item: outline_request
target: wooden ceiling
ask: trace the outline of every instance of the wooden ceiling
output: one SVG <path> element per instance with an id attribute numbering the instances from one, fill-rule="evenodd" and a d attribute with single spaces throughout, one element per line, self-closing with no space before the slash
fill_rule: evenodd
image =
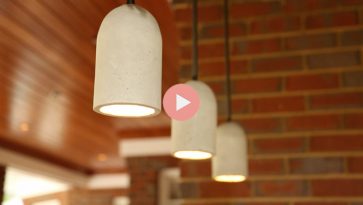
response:
<path id="1" fill-rule="evenodd" d="M 94 70 L 95 50 L 95 40 L 99 26 L 104 16 L 111 10 L 120 5 L 124 1 L 106 0 L 33 0 L 29 1 L 17 0 L 1 0 L 0 6 L 0 146 L 28 154 L 74 169 L 87 173 L 102 172 L 122 169 L 123 163 L 118 153 L 118 146 L 119 137 L 139 136 L 151 130 L 165 130 L 169 125 L 169 119 L 163 114 L 153 118 L 141 119 L 124 119 L 101 116 L 92 111 Z M 164 89 L 176 82 L 179 56 L 177 52 L 178 40 L 171 10 L 166 0 L 140 0 L 136 3 L 151 11 L 158 20 L 163 36 L 163 66 L 164 78 L 163 85 Z"/>

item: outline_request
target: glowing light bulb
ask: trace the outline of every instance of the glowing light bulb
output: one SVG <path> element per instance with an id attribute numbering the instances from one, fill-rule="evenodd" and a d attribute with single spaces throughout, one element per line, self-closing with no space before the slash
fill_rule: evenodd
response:
<path id="1" fill-rule="evenodd" d="M 199 151 L 178 151 L 174 153 L 174 155 L 176 158 L 185 159 L 190 159 L 197 160 L 208 159 L 212 157 L 212 154 L 207 152 Z"/>
<path id="2" fill-rule="evenodd" d="M 103 114 L 114 116 L 137 117 L 153 115 L 155 113 L 155 109 L 148 107 L 140 105 L 126 104 L 114 104 L 112 105 L 106 105 L 101 107 L 100 110 Z"/>
<path id="3" fill-rule="evenodd" d="M 241 182 L 245 180 L 246 178 L 245 176 L 239 175 L 218 175 L 220 176 L 216 176 L 213 178 L 217 181 L 222 182 Z"/>

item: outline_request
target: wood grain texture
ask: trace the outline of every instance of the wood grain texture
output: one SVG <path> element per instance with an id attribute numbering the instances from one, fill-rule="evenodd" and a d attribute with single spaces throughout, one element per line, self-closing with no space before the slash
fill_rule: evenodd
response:
<path id="1" fill-rule="evenodd" d="M 94 0 L 56 0 L 52 1 L 42 0 L 27 1 L 15 0 L 5 0 L 0 3 L 0 130 L 0 146 L 7 148 L 86 173 L 90 173 L 124 169 L 124 163 L 118 152 L 119 132 L 133 130 L 132 135 L 143 130 L 159 129 L 170 125 L 169 119 L 163 114 L 154 118 L 142 119 L 132 119 L 112 118 L 99 115 L 92 111 L 95 51 L 96 47 L 95 42 L 99 26 L 105 15 L 114 8 L 124 3 L 123 1 L 106 0 L 102 1 Z M 157 18 L 163 35 L 163 86 L 164 90 L 177 81 L 178 59 L 179 55 L 175 48 L 178 42 L 176 26 L 173 21 L 171 10 L 166 0 L 151 1 L 141 0 L 136 2 L 148 10 Z M 107 159 L 99 160 L 100 153 L 106 155 Z M 157 12 L 162 8 L 166 12 Z"/>

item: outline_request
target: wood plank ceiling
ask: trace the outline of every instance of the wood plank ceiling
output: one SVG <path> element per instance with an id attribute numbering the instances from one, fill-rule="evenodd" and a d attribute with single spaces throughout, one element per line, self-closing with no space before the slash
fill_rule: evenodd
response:
<path id="1" fill-rule="evenodd" d="M 123 163 L 118 153 L 118 146 L 119 134 L 123 137 L 143 135 L 146 130 L 165 130 L 169 125 L 169 119 L 164 115 L 147 119 L 118 119 L 102 116 L 92 111 L 95 46 L 95 40 L 99 26 L 104 16 L 111 10 L 124 2 L 112 0 L 51 0 L 34 0 L 30 1 L 16 0 L 1 0 L 0 6 L 0 146 L 48 160 L 67 167 L 88 173 L 122 169 Z M 177 49 L 178 41 L 171 11 L 166 0 L 149 1 L 145 0 L 136 1 L 154 14 L 158 20 L 163 34 L 163 49 L 164 89 L 177 81 L 178 57 Z"/>

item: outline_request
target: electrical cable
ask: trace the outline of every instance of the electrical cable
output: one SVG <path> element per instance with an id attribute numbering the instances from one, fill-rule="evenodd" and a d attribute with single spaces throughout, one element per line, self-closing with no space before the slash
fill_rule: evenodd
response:
<path id="1" fill-rule="evenodd" d="M 192 55 L 193 60 L 192 67 L 192 79 L 194 80 L 198 80 L 199 73 L 198 54 L 198 5 L 197 0 L 193 0 L 193 13 L 192 20 L 193 18 L 192 33 L 192 40 L 193 46 Z"/>
<path id="2" fill-rule="evenodd" d="M 232 103 L 231 98 L 232 98 L 231 94 L 231 90 L 230 63 L 230 53 L 229 34 L 229 0 L 224 0 L 224 47 L 225 59 L 226 79 L 226 96 L 227 104 L 226 102 L 227 108 L 227 121 L 231 121 L 232 119 Z"/>

